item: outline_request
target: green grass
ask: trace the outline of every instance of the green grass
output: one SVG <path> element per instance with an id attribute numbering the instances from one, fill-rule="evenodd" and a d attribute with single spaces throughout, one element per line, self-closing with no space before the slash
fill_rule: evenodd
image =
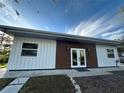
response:
<path id="1" fill-rule="evenodd" d="M 7 67 L 7 63 L 0 63 L 0 68 L 6 68 Z"/>
<path id="2" fill-rule="evenodd" d="M 29 80 L 22 88 L 19 92 L 20 93 L 75 93 L 74 87 L 73 86 L 69 78 L 70 77 L 64 76 L 60 75 L 62 76 L 50 76 L 36 77 L 31 77 Z"/>
<path id="3" fill-rule="evenodd" d="M 11 82 L 15 79 L 13 78 L 0 78 L 0 90 L 1 90 L 5 87 Z"/>

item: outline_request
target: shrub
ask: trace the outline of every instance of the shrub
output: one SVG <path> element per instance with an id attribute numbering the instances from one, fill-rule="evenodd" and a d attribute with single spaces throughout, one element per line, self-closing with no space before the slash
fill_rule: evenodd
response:
<path id="1" fill-rule="evenodd" d="M 0 63 L 7 63 L 8 61 L 9 55 L 9 51 L 4 50 L 3 52 L 0 52 Z"/>

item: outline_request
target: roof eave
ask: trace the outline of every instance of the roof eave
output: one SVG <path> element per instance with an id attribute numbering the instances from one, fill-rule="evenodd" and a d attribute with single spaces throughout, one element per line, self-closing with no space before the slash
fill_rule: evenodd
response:
<path id="1" fill-rule="evenodd" d="M 80 36 L 67 34 L 61 33 L 52 32 L 37 30 L 22 28 L 15 27 L 5 26 L 1 26 L 0 24 L 0 29 L 3 30 L 5 29 L 5 33 L 10 34 L 16 36 L 25 37 L 40 38 L 52 39 L 59 40 L 74 41 L 82 42 L 86 42 L 100 44 L 104 44 L 115 45 L 119 45 L 120 43 L 120 42 L 109 40 L 99 39 L 87 37 Z"/>

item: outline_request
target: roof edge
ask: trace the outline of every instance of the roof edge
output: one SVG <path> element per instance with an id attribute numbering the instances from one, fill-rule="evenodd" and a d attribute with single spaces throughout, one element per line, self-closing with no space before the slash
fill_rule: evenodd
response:
<path id="1" fill-rule="evenodd" d="M 69 38 L 69 37 L 73 39 L 79 39 L 84 40 L 82 39 L 86 40 L 91 41 L 89 40 L 96 42 L 113 43 L 111 44 L 118 44 L 122 43 L 114 40 L 100 39 L 91 37 L 81 36 L 69 34 L 54 32 L 53 32 L 49 31 L 51 32 L 43 30 L 31 29 L 19 27 L 15 27 L 11 26 L 0 25 L 0 30 L 4 30 L 4 29 L 8 31 L 13 31 L 11 30 L 18 32 L 16 33 L 20 33 L 26 31 L 27 31 L 27 35 L 28 33 L 32 34 L 30 33 L 42 34 L 47 36 L 51 36 L 55 37 L 55 36 L 59 38 L 60 37 L 65 38 Z M 22 32 L 19 32 L 20 31 Z"/>

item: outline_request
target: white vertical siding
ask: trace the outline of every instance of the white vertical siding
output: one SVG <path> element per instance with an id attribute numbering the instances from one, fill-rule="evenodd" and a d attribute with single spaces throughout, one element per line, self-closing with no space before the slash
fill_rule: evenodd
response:
<path id="1" fill-rule="evenodd" d="M 56 40 L 39 39 L 30 38 L 20 37 L 15 37 L 14 41 L 10 55 L 8 67 L 9 70 L 16 70 L 31 69 L 51 69 L 55 68 L 56 60 Z M 23 42 L 28 43 L 34 43 L 38 44 L 38 47 L 37 56 L 31 57 L 33 56 L 21 56 L 22 46 Z"/>
<path id="2" fill-rule="evenodd" d="M 116 66 L 116 60 L 119 59 L 118 56 L 117 47 L 111 46 L 100 45 L 96 45 L 96 51 L 97 55 L 98 67 L 102 67 L 111 66 Z M 107 49 L 113 49 L 114 51 L 114 53 L 115 57 L 113 58 L 108 58 L 107 53 Z"/>

